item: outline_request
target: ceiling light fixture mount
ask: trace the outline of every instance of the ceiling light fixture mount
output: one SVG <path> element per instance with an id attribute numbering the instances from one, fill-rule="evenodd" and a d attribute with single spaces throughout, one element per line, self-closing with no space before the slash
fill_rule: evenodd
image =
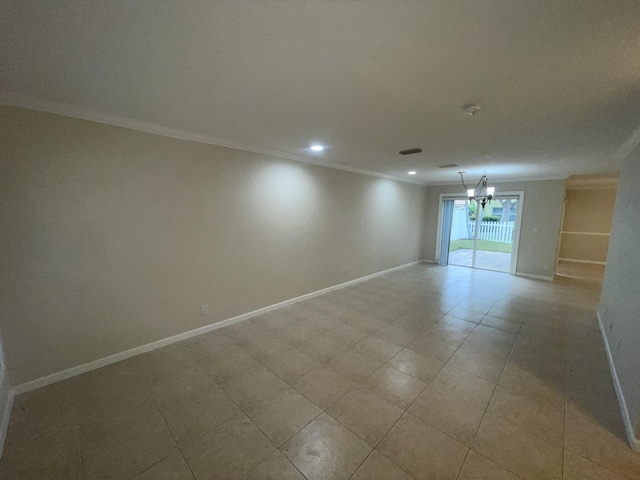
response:
<path id="1" fill-rule="evenodd" d="M 468 104 L 463 107 L 463 111 L 465 115 L 469 116 L 473 116 L 477 114 L 477 113 L 481 111 L 481 107 L 477 105 L 472 104 Z"/>
<path id="2" fill-rule="evenodd" d="M 493 199 L 495 192 L 495 187 L 491 187 L 487 186 L 488 179 L 486 174 L 482 175 L 475 188 L 469 189 L 466 185 L 464 181 L 463 174 L 466 172 L 459 172 L 461 178 L 462 184 L 467 192 L 467 196 L 470 201 L 474 200 L 481 205 L 484 210 L 485 205 Z"/>

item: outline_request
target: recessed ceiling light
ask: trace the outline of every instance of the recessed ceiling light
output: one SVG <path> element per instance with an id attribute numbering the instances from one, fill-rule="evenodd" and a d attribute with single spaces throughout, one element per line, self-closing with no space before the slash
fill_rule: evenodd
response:
<path id="1" fill-rule="evenodd" d="M 324 150 L 324 146 L 316 144 L 312 145 L 311 145 L 310 149 L 315 152 L 320 152 Z"/>
<path id="2" fill-rule="evenodd" d="M 414 171 L 409 171 L 408 174 L 410 175 L 414 175 L 418 172 Z"/>

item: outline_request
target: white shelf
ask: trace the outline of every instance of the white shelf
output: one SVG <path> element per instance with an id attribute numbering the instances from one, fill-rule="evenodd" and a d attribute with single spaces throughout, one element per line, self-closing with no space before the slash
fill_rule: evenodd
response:
<path id="1" fill-rule="evenodd" d="M 561 261 L 573 263 L 579 263 L 597 265 L 606 265 L 606 262 L 596 261 L 585 260 L 579 259 L 575 259 L 559 257 L 557 261 Z"/>
<path id="2" fill-rule="evenodd" d="M 589 232 L 566 231 L 565 231 L 560 232 L 563 234 L 580 235 L 584 235 L 603 236 L 610 236 L 610 233 Z"/>

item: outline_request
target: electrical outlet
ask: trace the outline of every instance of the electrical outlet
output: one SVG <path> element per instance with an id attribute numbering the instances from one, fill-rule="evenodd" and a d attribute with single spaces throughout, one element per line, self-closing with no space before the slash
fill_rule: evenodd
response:
<path id="1" fill-rule="evenodd" d="M 550 267 L 548 264 L 545 264 L 543 267 L 544 271 L 548 271 Z"/>
<path id="2" fill-rule="evenodd" d="M 201 305 L 201 315 L 208 315 L 209 313 L 209 305 L 207 304 L 203 304 L 205 305 Z"/>

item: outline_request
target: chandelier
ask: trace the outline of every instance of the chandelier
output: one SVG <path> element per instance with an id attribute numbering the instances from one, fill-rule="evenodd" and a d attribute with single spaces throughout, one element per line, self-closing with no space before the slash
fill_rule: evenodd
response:
<path id="1" fill-rule="evenodd" d="M 488 187 L 487 184 L 488 179 L 486 173 L 482 176 L 475 187 L 476 188 L 471 189 L 467 187 L 464 181 L 463 174 L 464 172 L 459 172 L 463 186 L 467 192 L 467 195 L 470 201 L 474 200 L 484 208 L 487 203 L 492 200 L 495 192 L 495 187 Z"/>

